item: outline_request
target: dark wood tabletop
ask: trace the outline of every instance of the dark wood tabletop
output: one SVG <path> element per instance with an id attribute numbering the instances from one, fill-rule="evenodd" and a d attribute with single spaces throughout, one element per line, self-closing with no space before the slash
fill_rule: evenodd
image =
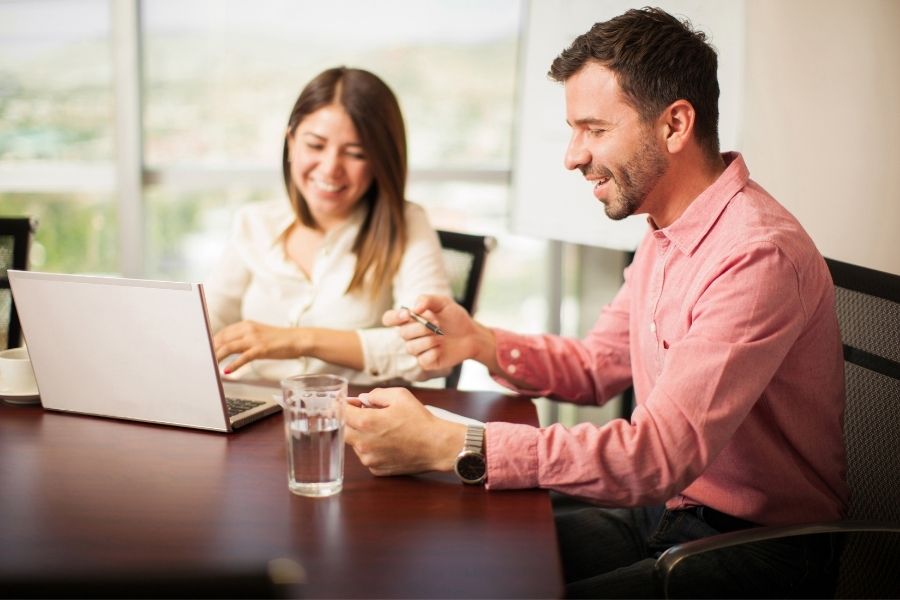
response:
<path id="1" fill-rule="evenodd" d="M 327 499 L 297 497 L 288 491 L 282 417 L 276 414 L 231 435 L 45 411 L 39 405 L 17 406 L 0 402 L 0 580 L 29 574 L 185 571 L 223 573 L 243 565 L 266 564 L 279 557 L 300 562 L 307 575 L 302 594 L 307 597 L 559 597 L 564 590 L 548 493 L 539 490 L 493 491 L 462 485 L 450 473 L 380 478 L 371 476 L 348 447 L 343 492 Z M 537 424 L 532 402 L 491 392 L 419 389 L 414 392 L 424 402 L 481 420 Z"/>

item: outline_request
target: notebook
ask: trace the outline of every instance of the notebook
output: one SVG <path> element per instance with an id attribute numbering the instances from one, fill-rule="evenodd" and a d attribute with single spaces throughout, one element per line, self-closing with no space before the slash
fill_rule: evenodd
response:
<path id="1" fill-rule="evenodd" d="M 214 355 L 202 284 L 8 270 L 8 276 L 44 409 L 227 432 L 281 410 L 274 397 L 278 388 L 222 380 Z"/>

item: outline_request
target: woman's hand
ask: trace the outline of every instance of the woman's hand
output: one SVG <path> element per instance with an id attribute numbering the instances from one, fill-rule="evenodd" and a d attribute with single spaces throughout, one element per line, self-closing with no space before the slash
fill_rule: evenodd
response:
<path id="1" fill-rule="evenodd" d="M 389 310 L 382 316 L 383 325 L 397 327 L 400 334 L 406 342 L 406 351 L 417 358 L 421 367 L 427 370 L 437 370 L 451 368 L 467 359 L 474 359 L 486 365 L 492 372 L 500 369 L 496 363 L 496 345 L 493 333 L 490 329 L 474 321 L 466 310 L 449 298 L 442 296 L 420 296 L 411 310 L 440 327 L 445 335 L 437 335 L 411 317 L 406 309 Z"/>
<path id="2" fill-rule="evenodd" d="M 276 327 L 252 321 L 242 321 L 223 328 L 214 336 L 213 343 L 217 361 L 220 362 L 232 354 L 238 354 L 237 358 L 228 365 L 224 373 L 231 373 L 250 361 L 258 359 L 287 359 L 300 357 L 304 354 L 302 341 L 303 329 Z"/>

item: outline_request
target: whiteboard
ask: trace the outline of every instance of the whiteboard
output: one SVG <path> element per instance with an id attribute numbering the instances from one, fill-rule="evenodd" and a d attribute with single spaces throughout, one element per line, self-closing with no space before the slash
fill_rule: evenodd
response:
<path id="1" fill-rule="evenodd" d="M 553 59 L 579 35 L 587 31 L 593 23 L 609 19 L 629 9 L 645 6 L 647 2 L 631 2 L 620 0 L 530 0 L 524 24 L 524 50 L 520 67 L 517 114 L 517 130 L 512 187 L 511 229 L 516 233 L 567 242 L 625 250 L 634 250 L 647 228 L 646 215 L 636 215 L 621 221 L 613 221 L 606 216 L 603 205 L 593 197 L 590 186 L 579 171 L 567 171 L 562 163 L 570 132 L 565 122 L 564 87 L 545 76 Z M 695 28 L 704 31 L 718 52 L 720 96 L 720 144 L 723 151 L 738 148 L 743 91 L 745 44 L 745 0 L 660 0 L 653 4 L 679 17 L 687 17 Z"/>

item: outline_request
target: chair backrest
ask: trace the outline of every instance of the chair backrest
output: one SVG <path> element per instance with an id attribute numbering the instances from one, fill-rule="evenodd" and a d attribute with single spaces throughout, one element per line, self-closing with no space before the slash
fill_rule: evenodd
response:
<path id="1" fill-rule="evenodd" d="M 26 217 L 1 217 L 0 222 L 0 350 L 21 346 L 21 328 L 13 301 L 7 273 L 7 269 L 26 270 L 28 265 L 28 255 L 30 248 L 31 237 L 36 227 L 36 220 Z"/>
<path id="2" fill-rule="evenodd" d="M 873 520 L 900 523 L 900 276 L 890 274 L 826 258 L 835 286 L 836 307 L 844 350 L 847 403 L 844 424 L 844 439 L 847 451 L 848 471 L 847 476 L 851 495 L 848 518 L 852 520 Z M 896 571 L 897 564 L 889 564 L 900 555 L 900 536 L 887 534 L 848 537 L 841 560 L 837 597 L 856 597 L 857 593 L 871 594 L 872 585 L 887 573 Z"/>
<path id="3" fill-rule="evenodd" d="M 470 313 L 474 315 L 487 255 L 496 243 L 493 237 L 438 230 L 438 234 L 442 245 L 444 261 L 454 299 Z M 458 364 L 447 378 L 445 384 L 447 388 L 457 388 L 462 366 Z"/>

